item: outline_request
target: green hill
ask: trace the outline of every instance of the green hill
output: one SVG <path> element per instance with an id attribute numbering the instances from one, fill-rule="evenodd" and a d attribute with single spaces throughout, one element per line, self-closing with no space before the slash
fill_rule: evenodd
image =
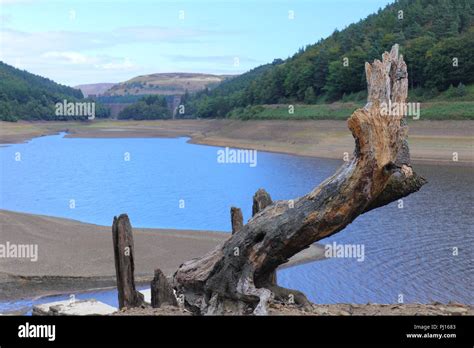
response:
<path id="1" fill-rule="evenodd" d="M 65 99 L 71 101 L 83 99 L 83 95 L 81 91 L 70 87 L 58 84 L 51 80 L 13 67 L 0 61 L 0 120 L 11 121 L 15 121 L 19 119 L 36 120 L 49 120 L 55 118 L 55 103 L 61 102 Z M 100 117 L 105 111 L 99 107 L 96 107 L 96 117 Z"/>
<path id="2" fill-rule="evenodd" d="M 270 71 L 275 66 L 281 63 L 281 60 L 276 60 L 271 64 L 266 64 L 253 69 L 242 75 L 224 81 L 212 90 L 206 89 L 196 93 L 194 96 L 184 95 L 181 100 L 182 105 L 183 104 L 190 108 L 186 113 L 187 115 L 192 114 L 199 117 L 209 118 L 220 117 L 225 117 L 228 111 L 239 104 L 243 92 L 247 90 L 253 83 L 266 73 Z"/>
<path id="3" fill-rule="evenodd" d="M 199 93 L 185 100 L 186 114 L 198 117 L 236 117 L 245 112 L 245 118 L 251 118 L 261 112 L 251 106 L 266 104 L 288 104 L 292 103 L 319 104 L 337 101 L 360 102 L 364 100 L 366 87 L 364 71 L 365 62 L 378 58 L 395 43 L 399 43 L 409 69 L 410 86 L 414 100 L 428 100 L 436 97 L 451 86 L 455 87 L 474 83 L 474 7 L 472 0 L 399 0 L 362 20 L 340 31 L 336 31 L 329 37 L 303 49 L 290 58 L 273 64 L 265 65 L 233 79 L 227 83 L 239 88 L 230 88 L 223 83 L 212 90 Z"/>

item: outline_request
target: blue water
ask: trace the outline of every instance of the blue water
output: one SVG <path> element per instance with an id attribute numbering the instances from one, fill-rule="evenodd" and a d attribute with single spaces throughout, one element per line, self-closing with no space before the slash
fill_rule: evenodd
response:
<path id="1" fill-rule="evenodd" d="M 328 161 L 259 152 L 256 166 L 252 167 L 248 164 L 217 164 L 217 147 L 187 144 L 187 138 L 171 139 L 90 139 L 65 138 L 61 135 L 34 138 L 28 143 L 5 147 L 0 150 L 1 172 L 1 193 L 0 208 L 17 211 L 63 217 L 103 225 L 111 225 L 114 216 L 124 212 L 128 213 L 133 226 L 189 229 L 230 230 L 230 205 L 242 207 L 245 220 L 251 217 L 252 196 L 258 188 L 265 187 L 275 200 L 302 195 L 338 167 L 339 161 Z M 21 154 L 21 161 L 14 161 L 17 153 Z M 131 156 L 129 161 L 123 160 L 126 152 Z M 70 208 L 71 199 L 76 204 L 74 209 Z M 184 208 L 180 208 L 180 200 L 184 200 Z"/>
<path id="2" fill-rule="evenodd" d="M 341 161 L 258 152 L 257 166 L 252 167 L 248 164 L 218 164 L 216 147 L 188 144 L 186 138 L 166 139 L 149 138 L 145 139 L 92 139 L 64 138 L 62 134 L 32 139 L 29 143 L 0 147 L 0 208 L 9 210 L 69 218 L 97 224 L 110 226 L 114 215 L 127 212 L 134 227 L 142 227 L 215 230 L 230 230 L 229 210 L 232 205 L 242 208 L 245 221 L 251 216 L 252 195 L 262 186 L 276 199 L 291 199 L 306 193 L 332 173 L 340 165 Z M 474 168 L 441 166 L 416 166 L 416 170 L 426 176 L 430 182 L 420 192 L 404 199 L 402 210 L 396 202 L 361 216 L 342 232 L 320 242 L 333 243 L 363 244 L 365 248 L 365 261 L 359 262 L 354 258 L 330 259 L 299 266 L 278 272 L 278 282 L 283 286 L 298 289 L 306 293 L 312 301 L 322 303 L 355 302 L 395 303 L 403 295 L 404 302 L 456 301 L 474 304 L 472 248 L 474 244 L 473 204 Z M 458 256 L 453 255 L 453 247 L 458 247 Z M 130 161 L 123 160 L 126 153 L 130 154 Z M 75 208 L 70 208 L 71 200 L 75 201 Z M 22 161 L 14 161 L 19 153 Z"/>

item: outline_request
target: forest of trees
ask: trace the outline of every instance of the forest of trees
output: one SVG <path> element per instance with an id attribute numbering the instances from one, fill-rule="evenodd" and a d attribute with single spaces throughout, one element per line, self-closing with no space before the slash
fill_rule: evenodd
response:
<path id="1" fill-rule="evenodd" d="M 20 119 L 31 120 L 54 120 L 58 118 L 55 115 L 55 104 L 64 100 L 70 102 L 79 101 L 87 101 L 80 90 L 58 84 L 51 80 L 13 67 L 0 61 L 0 120 L 9 121 L 16 121 Z M 95 108 L 95 117 L 102 118 L 110 116 L 109 110 L 100 104 L 96 103 Z"/>
<path id="2" fill-rule="evenodd" d="M 366 96 L 364 66 L 365 62 L 378 58 L 395 43 L 399 43 L 407 63 L 410 85 L 410 95 L 421 101 L 436 97 L 443 91 L 457 89 L 460 93 L 474 81 L 474 0 L 398 0 L 364 19 L 340 31 L 336 30 L 332 35 L 304 48 L 286 60 L 276 59 L 271 63 L 260 66 L 241 75 L 224 81 L 215 88 L 203 90 L 195 94 L 186 93 L 181 100 L 185 107 L 185 115 L 177 115 L 186 118 L 194 117 L 207 118 L 240 117 L 251 118 L 260 112 L 259 105 L 296 103 L 305 104 L 322 104 L 340 100 L 345 101 L 362 102 Z M 37 119 L 49 120 L 54 118 L 54 104 L 59 101 L 85 100 L 80 90 L 58 84 L 50 80 L 15 68 L 0 62 L 0 120 Z M 110 111 L 100 102 L 134 102 L 119 114 L 119 119 L 163 119 L 173 117 L 163 96 L 131 96 L 116 100 L 112 97 L 96 98 L 96 117 L 109 117 Z"/>
<path id="3" fill-rule="evenodd" d="M 264 65 L 233 79 L 224 82 L 212 90 L 205 90 L 183 100 L 186 107 L 186 114 L 204 118 L 211 117 L 225 117 L 237 109 L 247 108 L 252 105 L 297 103 L 316 104 L 351 98 L 358 100 L 365 98 L 365 81 L 364 66 L 365 62 L 378 58 L 395 43 L 399 43 L 409 68 L 410 88 L 418 91 L 418 95 L 434 96 L 452 86 L 466 85 L 474 82 L 474 6 L 472 0 L 399 0 L 341 31 L 335 31 L 331 36 L 301 50 L 286 60 L 276 60 L 271 64 Z"/>
<path id="4" fill-rule="evenodd" d="M 157 95 L 151 95 L 142 97 L 139 101 L 128 106 L 118 114 L 118 119 L 150 120 L 153 119 L 168 119 L 172 117 L 172 111 L 168 108 L 166 98 L 165 96 Z"/>

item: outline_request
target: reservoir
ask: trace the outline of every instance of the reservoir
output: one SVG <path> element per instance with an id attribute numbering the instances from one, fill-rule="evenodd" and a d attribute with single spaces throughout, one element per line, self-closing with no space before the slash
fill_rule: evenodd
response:
<path id="1" fill-rule="evenodd" d="M 295 198 L 305 194 L 333 173 L 343 161 L 258 152 L 251 163 L 219 160 L 219 154 L 226 148 L 189 144 L 186 138 L 121 138 L 95 139 L 67 138 L 61 134 L 33 139 L 27 143 L 0 147 L 0 209 L 68 218 L 111 227 L 113 217 L 127 212 L 134 227 L 230 231 L 230 206 L 241 207 L 246 222 L 251 216 L 252 196 L 260 188 L 265 188 L 274 200 Z M 282 270 L 278 274 L 278 283 L 286 287 L 301 290 L 315 303 L 378 303 L 452 301 L 473 304 L 473 260 L 474 230 L 473 205 L 474 169 L 470 167 L 415 165 L 416 171 L 425 176 L 429 181 L 418 193 L 360 216 L 342 232 L 318 242 L 322 244 L 363 246 L 363 254 L 356 257 L 335 257 Z"/>

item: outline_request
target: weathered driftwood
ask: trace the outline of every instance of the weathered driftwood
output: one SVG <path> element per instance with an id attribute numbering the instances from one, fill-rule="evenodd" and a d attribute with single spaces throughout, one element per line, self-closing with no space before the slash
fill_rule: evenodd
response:
<path id="1" fill-rule="evenodd" d="M 154 277 L 151 283 L 151 304 L 153 308 L 159 308 L 164 305 L 178 306 L 177 300 L 174 294 L 174 292 L 166 277 L 160 269 L 156 269 L 155 272 Z"/>
<path id="2" fill-rule="evenodd" d="M 184 295 L 186 308 L 201 314 L 225 313 L 228 309 L 235 313 L 265 314 L 268 300 L 274 298 L 283 300 L 290 299 L 303 304 L 307 301 L 303 294 L 276 286 L 271 280 L 271 273 L 292 256 L 319 240 L 341 231 L 358 216 L 372 209 L 382 206 L 419 190 L 426 181 L 412 170 L 407 142 L 407 129 L 403 114 L 386 115 L 382 111 L 384 103 L 406 103 L 408 84 L 407 68 L 402 56 L 398 52 L 398 45 L 394 45 L 390 53 L 385 52 L 380 60 L 365 65 L 368 88 L 368 101 L 365 107 L 355 111 L 348 120 L 348 126 L 355 139 L 354 157 L 342 166 L 337 172 L 307 194 L 291 201 L 276 201 L 254 215 L 252 219 L 228 240 L 204 256 L 183 263 L 174 274 L 174 286 L 178 293 Z"/>
<path id="3" fill-rule="evenodd" d="M 233 234 L 240 230 L 243 226 L 243 217 L 241 209 L 236 207 L 231 207 L 231 216 L 232 234 Z"/>
<path id="4" fill-rule="evenodd" d="M 138 307 L 144 304 L 144 296 L 136 290 L 134 279 L 134 247 L 132 229 L 128 216 L 123 214 L 118 217 L 114 217 L 112 228 L 114 253 L 116 274 L 119 304 L 119 308 L 125 308 Z"/>

